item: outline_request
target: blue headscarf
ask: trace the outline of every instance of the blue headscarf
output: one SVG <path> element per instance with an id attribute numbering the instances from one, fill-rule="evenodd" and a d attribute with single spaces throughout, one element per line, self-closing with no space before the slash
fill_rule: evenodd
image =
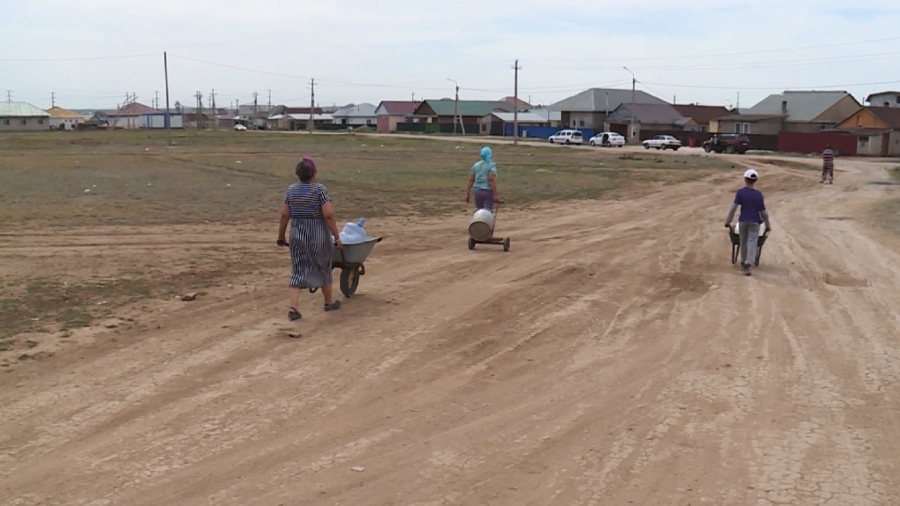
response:
<path id="1" fill-rule="evenodd" d="M 492 152 L 491 148 L 485 146 L 481 150 L 480 155 L 482 159 L 486 162 L 491 163 Z"/>

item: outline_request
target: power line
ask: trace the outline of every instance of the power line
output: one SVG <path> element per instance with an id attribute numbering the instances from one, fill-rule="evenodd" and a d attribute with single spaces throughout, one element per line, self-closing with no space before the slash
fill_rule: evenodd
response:
<path id="1" fill-rule="evenodd" d="M 150 53 L 146 54 L 129 55 L 113 56 L 83 57 L 67 58 L 0 58 L 0 61 L 7 62 L 54 62 L 77 61 L 107 60 L 120 59 L 126 59 L 152 57 L 158 57 L 158 53 Z"/>

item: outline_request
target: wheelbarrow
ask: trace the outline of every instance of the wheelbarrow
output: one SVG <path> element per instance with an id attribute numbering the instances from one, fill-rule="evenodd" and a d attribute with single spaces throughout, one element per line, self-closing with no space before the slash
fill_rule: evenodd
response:
<path id="1" fill-rule="evenodd" d="M 740 254 L 740 236 L 738 226 L 729 226 L 729 234 L 732 245 L 732 259 L 731 257 L 732 264 L 736 264 Z M 767 239 L 769 232 L 767 228 L 763 234 L 758 237 L 757 244 L 757 250 L 755 258 L 754 265 L 758 267 L 760 261 L 762 248 Z"/>
<path id="2" fill-rule="evenodd" d="M 382 241 L 382 237 L 369 237 L 364 242 L 352 244 L 344 244 L 342 249 L 335 248 L 332 258 L 332 269 L 341 269 L 340 280 L 340 290 L 346 298 L 352 298 L 356 291 L 359 283 L 359 278 L 366 273 L 364 263 L 376 244 Z M 308 291 L 315 294 L 319 287 L 309 287 Z"/>
<path id="3" fill-rule="evenodd" d="M 473 215 L 469 225 L 468 232 L 469 233 L 468 246 L 469 250 L 473 250 L 476 244 L 487 244 L 502 245 L 504 252 L 508 252 L 510 248 L 510 238 L 494 237 L 494 227 L 496 220 L 497 211 L 492 212 L 486 209 L 479 209 Z"/>

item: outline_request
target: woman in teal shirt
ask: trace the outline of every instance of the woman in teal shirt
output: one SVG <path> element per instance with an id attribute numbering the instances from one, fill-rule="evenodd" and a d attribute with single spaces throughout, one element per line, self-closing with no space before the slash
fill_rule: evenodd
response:
<path id="1" fill-rule="evenodd" d="M 500 198 L 496 183 L 497 169 L 496 164 L 491 160 L 492 152 L 489 147 L 483 147 L 480 154 L 482 159 L 474 164 L 468 182 L 465 201 L 469 203 L 473 187 L 474 190 L 476 209 L 486 209 L 493 212 L 495 202 L 500 202 Z"/>

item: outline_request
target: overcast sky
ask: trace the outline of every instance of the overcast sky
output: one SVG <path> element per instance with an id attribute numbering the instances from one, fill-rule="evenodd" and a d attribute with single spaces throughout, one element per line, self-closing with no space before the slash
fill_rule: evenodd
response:
<path id="1" fill-rule="evenodd" d="M 316 102 L 323 105 L 429 98 L 453 97 L 454 85 L 448 78 L 459 81 L 461 99 L 496 99 L 513 93 L 513 61 L 520 59 L 520 97 L 547 105 L 590 87 L 631 87 L 629 67 L 638 78 L 638 88 L 671 102 L 731 105 L 751 106 L 767 95 L 787 89 L 846 89 L 862 102 L 869 93 L 900 88 L 900 1 L 870 0 L 857 4 L 845 1 L 763 0 L 733 2 L 725 0 L 666 1 L 546 0 L 487 1 L 455 0 L 314 0 L 0 0 L 0 93 L 48 109 L 53 91 L 58 105 L 69 108 L 115 108 L 129 91 L 137 94 L 139 102 L 150 105 L 157 91 L 165 106 L 163 51 L 169 51 L 170 100 L 193 106 L 197 90 L 207 96 L 215 88 L 218 106 L 250 103 L 257 91 L 260 103 L 282 104 L 309 105 L 309 78 L 316 78 Z"/>

